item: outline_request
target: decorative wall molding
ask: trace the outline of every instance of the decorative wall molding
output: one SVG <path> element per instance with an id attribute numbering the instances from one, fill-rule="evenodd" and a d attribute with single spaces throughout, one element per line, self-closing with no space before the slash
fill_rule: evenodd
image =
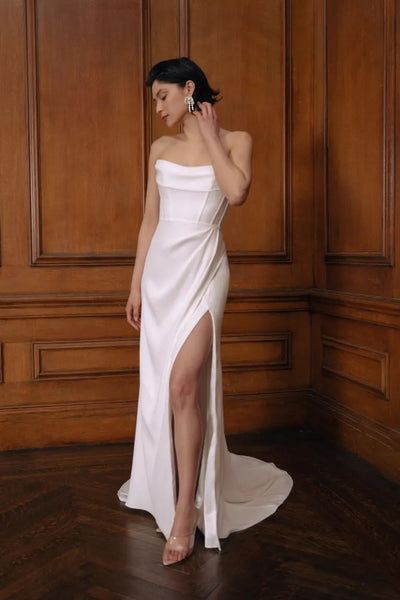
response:
<path id="1" fill-rule="evenodd" d="M 76 403 L 75 405 L 53 406 L 22 406 L 18 408 L 0 408 L 1 419 L 5 425 L 2 429 L 2 435 L 0 441 L 0 450 L 69 446 L 73 444 L 85 444 L 117 442 L 132 442 L 134 438 L 136 403 L 132 401 L 120 401 L 116 400 L 111 402 Z M 42 432 L 46 432 L 45 438 Z"/>
<path id="2" fill-rule="evenodd" d="M 229 251 L 228 256 L 231 264 L 262 264 L 277 263 L 284 264 L 293 262 L 293 228 L 292 153 L 292 116 L 293 110 L 292 103 L 293 89 L 292 82 L 293 78 L 292 35 L 292 0 L 282 0 L 282 16 L 280 24 L 282 28 L 282 44 L 280 62 L 281 74 L 283 82 L 282 102 L 284 113 L 281 131 L 283 149 L 282 154 L 283 169 L 281 185 L 281 194 L 280 203 L 282 223 L 281 227 L 282 232 L 279 249 L 269 250 L 264 249 L 243 251 L 241 250 Z M 190 5 L 189 0 L 178 0 L 178 43 L 180 55 L 191 56 L 192 49 L 191 38 Z"/>
<path id="3" fill-rule="evenodd" d="M 271 370 L 291 369 L 293 360 L 293 332 L 280 332 L 252 334 L 226 334 L 221 336 L 222 352 L 225 357 L 223 360 L 223 372 L 249 372 Z M 229 349 L 236 344 L 246 344 L 247 349 L 249 346 L 254 350 L 254 354 L 258 354 L 260 346 L 267 350 L 267 345 L 275 345 L 280 350 L 275 353 L 279 355 L 279 359 L 268 359 L 258 360 L 252 357 L 252 352 L 245 353 L 248 359 L 244 360 L 239 360 L 229 359 Z"/>
<path id="4" fill-rule="evenodd" d="M 230 264 L 251 264 L 274 263 L 293 263 L 291 248 L 292 232 L 291 225 L 291 219 L 289 216 L 290 210 L 289 205 L 291 202 L 287 195 L 287 202 L 285 202 L 284 215 L 284 239 L 283 244 L 284 250 L 280 251 L 229 251 L 227 252 Z"/>
<path id="5" fill-rule="evenodd" d="M 55 266 L 59 267 L 76 266 L 116 266 L 133 264 L 134 258 L 133 254 L 93 253 L 44 253 L 43 248 L 43 238 L 41 221 L 40 180 L 40 144 L 38 108 L 39 104 L 38 91 L 38 65 L 36 0 L 27 0 L 27 60 L 28 82 L 28 113 L 31 228 L 30 226 L 31 248 L 30 264 L 36 267 Z M 229 253 L 231 264 L 291 263 L 293 259 L 292 253 L 293 235 L 292 212 L 292 142 L 291 138 L 292 124 L 292 95 L 291 2 L 287 0 L 283 4 L 283 32 L 284 42 L 282 66 L 285 83 L 285 92 L 283 100 L 285 107 L 285 120 L 283 125 L 284 153 L 284 180 L 282 184 L 282 249 L 277 251 L 234 251 Z M 190 9 L 188 0 L 179 0 L 179 15 L 178 32 L 180 55 L 190 55 Z M 147 1 L 142 2 L 142 30 L 148 33 L 142 36 L 142 53 L 141 60 L 144 78 L 150 66 L 151 58 L 148 42 L 150 38 L 151 24 L 150 10 Z M 151 107 L 148 90 L 143 90 L 143 156 L 147 157 L 151 138 Z M 144 163 L 142 170 L 142 188 L 144 191 L 147 177 L 147 167 Z"/>
<path id="6" fill-rule="evenodd" d="M 189 57 L 190 53 L 190 15 L 189 0 L 178 0 L 179 4 L 179 19 L 178 36 L 179 52 L 179 56 L 185 56 Z"/>
<path id="7" fill-rule="evenodd" d="M 81 379 L 127 375 L 139 375 L 138 356 L 139 338 L 130 338 L 128 339 L 92 340 L 37 342 L 32 342 L 33 376 L 33 381 L 48 380 Z M 135 349 L 135 353 L 125 351 L 128 349 Z"/>
<path id="8" fill-rule="evenodd" d="M 0 384 L 3 383 L 4 383 L 4 379 L 3 362 L 3 343 L 0 342 Z"/>
<path id="9" fill-rule="evenodd" d="M 315 392 L 310 389 L 309 398 L 309 405 L 308 424 L 314 429 L 327 437 L 340 446 L 355 453 L 362 458 L 373 464 L 396 480 L 400 481 L 400 431 L 360 413 L 330 397 Z"/>
<path id="10" fill-rule="evenodd" d="M 283 8 L 283 18 L 282 22 L 283 36 L 282 61 L 282 77 L 284 81 L 284 92 L 282 100 L 284 107 L 285 118 L 282 124 L 283 128 L 282 134 L 284 150 L 284 169 L 282 185 L 282 233 L 281 250 L 267 251 L 231 251 L 227 253 L 231 264 L 254 264 L 277 263 L 281 264 L 293 262 L 293 201 L 292 178 L 292 122 L 293 108 L 292 104 L 293 90 L 292 82 L 293 78 L 292 43 L 292 0 L 284 0 L 282 4 Z"/>
<path id="11" fill-rule="evenodd" d="M 310 308 L 312 313 L 319 313 L 343 318 L 358 321 L 380 325 L 396 329 L 400 329 L 400 299 L 390 298 L 386 298 L 328 290 L 322 290 L 314 288 L 309 291 Z"/>
<path id="12" fill-rule="evenodd" d="M 262 311 L 267 312 L 308 312 L 321 313 L 400 329 L 400 298 L 387 298 L 314 288 L 289 289 L 277 289 L 231 290 L 228 296 L 226 312 Z M 32 294 L 0 295 L 0 319 L 66 316 L 120 316 L 124 314 L 124 310 L 129 290 L 116 292 L 106 292 L 55 294 Z"/>
<path id="13" fill-rule="evenodd" d="M 385 352 L 381 352 L 374 349 L 363 346 L 353 344 L 346 341 L 322 335 L 321 337 L 322 353 L 322 360 L 321 369 L 324 375 L 335 377 L 366 388 L 385 400 L 389 400 L 389 354 Z M 374 380 L 371 364 L 375 363 L 376 369 L 379 375 L 378 382 Z M 364 378 L 355 373 L 364 373 Z M 355 367 L 353 373 L 351 367 Z"/>
<path id="14" fill-rule="evenodd" d="M 382 248 L 377 251 L 338 251 L 330 250 L 329 237 L 329 208 L 327 167 L 328 161 L 327 129 L 328 117 L 327 74 L 328 73 L 326 48 L 327 32 L 326 4 L 328 0 L 324 0 L 324 42 L 324 46 L 318 49 L 324 54 L 325 87 L 324 92 L 324 133 L 325 155 L 323 167 L 324 172 L 323 201 L 325 208 L 325 263 L 347 265 L 358 264 L 394 266 L 394 222 L 395 192 L 394 183 L 395 163 L 394 159 L 395 145 L 395 104 L 396 100 L 395 59 L 396 44 L 395 29 L 395 0 L 383 0 L 382 5 L 384 26 L 383 37 L 384 54 L 383 117 L 382 139 L 383 143 L 382 170 L 383 174 L 382 191 Z"/>
<path id="15" fill-rule="evenodd" d="M 129 294 L 128 290 L 123 292 L 106 292 L 59 294 L 34 294 L 0 295 L 0 318 L 14 319 L 29 318 L 74 317 L 125 316 L 124 308 Z M 306 290 L 287 289 L 289 290 L 233 290 L 229 293 L 226 312 L 242 312 L 260 310 L 268 312 L 275 311 L 286 312 L 310 310 Z"/>
<path id="16" fill-rule="evenodd" d="M 37 0 L 26 0 L 27 21 L 26 21 L 28 109 L 29 163 L 30 205 L 30 266 L 40 267 L 53 266 L 61 267 L 76 266 L 106 266 L 133 265 L 135 254 L 115 253 L 44 253 L 41 217 L 40 149 L 39 116 L 38 80 L 39 76 L 37 30 Z M 142 26 L 142 54 L 140 59 L 144 71 L 147 52 L 145 45 L 145 37 Z M 146 169 L 143 163 L 142 170 L 142 187 L 144 204 L 144 189 L 146 177 Z M 146 0 L 142 1 L 142 16 L 143 24 L 146 24 Z M 142 118 L 143 127 L 142 144 L 146 148 L 145 135 L 146 124 Z M 145 90 L 140 113 L 144 114 L 146 102 Z M 147 156 L 145 150 L 141 156 Z"/>
<path id="17" fill-rule="evenodd" d="M 147 158 L 150 151 L 152 136 L 152 127 L 151 110 L 152 106 L 151 97 L 151 92 L 147 87 L 143 85 L 142 96 L 142 116 L 141 120 L 142 124 L 142 155 L 144 158 L 142 172 L 142 212 L 144 212 L 146 191 L 148 172 Z M 150 9 L 151 0 L 142 0 L 142 25 L 141 29 L 142 33 L 142 79 L 144 82 L 150 69 L 152 60 L 151 55 L 151 7 Z"/>
<path id="18" fill-rule="evenodd" d="M 1 419 L 8 424 L 3 429 L 0 441 L 0 450 L 27 448 L 50 447 L 75 444 L 122 442 L 132 442 L 135 429 L 135 418 L 137 403 L 133 400 L 116 400 L 110 401 L 93 401 L 89 404 L 84 402 L 66 405 L 43 405 L 39 404 L 14 408 L 0 406 Z M 224 411 L 226 415 L 225 430 L 227 434 L 287 427 L 299 428 L 303 426 L 307 411 L 308 402 L 305 390 L 290 390 L 290 391 L 236 398 L 226 403 Z M 49 434 L 43 439 L 43 430 Z M 15 432 L 21 434 L 15 437 Z"/>

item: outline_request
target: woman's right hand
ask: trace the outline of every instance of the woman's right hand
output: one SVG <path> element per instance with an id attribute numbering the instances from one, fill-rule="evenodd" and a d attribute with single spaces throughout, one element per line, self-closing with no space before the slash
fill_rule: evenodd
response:
<path id="1" fill-rule="evenodd" d="M 141 294 L 139 290 L 132 290 L 130 294 L 125 308 L 126 312 L 127 320 L 130 325 L 137 330 L 139 330 L 141 325 L 140 311 L 141 307 Z"/>

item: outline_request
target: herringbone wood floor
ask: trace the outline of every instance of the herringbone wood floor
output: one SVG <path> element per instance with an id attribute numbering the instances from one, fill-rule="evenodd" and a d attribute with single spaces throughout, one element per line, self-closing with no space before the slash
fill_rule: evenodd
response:
<path id="1" fill-rule="evenodd" d="M 248 530 L 233 534 L 222 544 L 222 552 L 204 549 L 202 535 L 198 534 L 194 555 L 180 565 L 163 567 L 160 559 L 163 547 L 163 537 L 155 532 L 153 519 L 147 513 L 127 509 L 116 499 L 116 490 L 129 475 L 132 451 L 131 445 L 120 445 L 1 453 L 1 491 L 0 598 L 10 600 L 226 600 L 400 600 L 400 487 L 379 475 L 375 470 L 354 457 L 336 449 L 311 432 L 300 431 L 244 435 L 227 438 L 231 451 L 258 457 L 288 470 L 294 479 L 294 487 L 290 496 L 274 515 Z"/>

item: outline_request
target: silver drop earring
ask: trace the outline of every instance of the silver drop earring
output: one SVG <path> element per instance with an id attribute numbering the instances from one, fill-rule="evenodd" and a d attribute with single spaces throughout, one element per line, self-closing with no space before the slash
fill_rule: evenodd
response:
<path id="1" fill-rule="evenodd" d="M 188 105 L 188 109 L 189 113 L 193 112 L 194 110 L 194 101 L 192 96 L 186 96 L 184 100 L 185 104 Z"/>

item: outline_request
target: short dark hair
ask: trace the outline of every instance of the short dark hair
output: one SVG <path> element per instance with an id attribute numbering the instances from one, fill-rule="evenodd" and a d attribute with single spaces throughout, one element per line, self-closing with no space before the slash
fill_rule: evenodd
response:
<path id="1" fill-rule="evenodd" d="M 198 65 L 190 59 L 186 57 L 179 57 L 158 62 L 150 70 L 146 82 L 147 87 L 151 87 L 156 80 L 161 82 L 170 83 L 174 83 L 183 88 L 188 80 L 192 80 L 195 84 L 195 89 L 193 95 L 195 106 L 198 110 L 197 102 L 210 102 L 213 106 L 218 100 L 219 90 L 211 88 L 204 73 Z"/>

